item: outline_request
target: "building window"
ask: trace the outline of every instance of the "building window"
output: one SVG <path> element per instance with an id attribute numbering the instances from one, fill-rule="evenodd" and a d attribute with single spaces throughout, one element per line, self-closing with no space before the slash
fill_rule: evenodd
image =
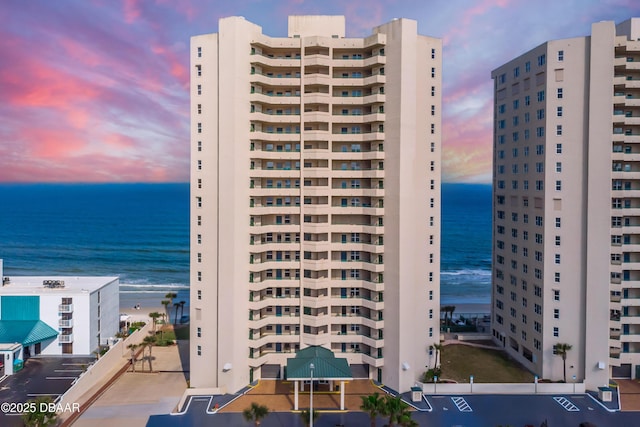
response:
<path id="1" fill-rule="evenodd" d="M 543 55 L 538 56 L 537 61 L 538 66 L 542 66 L 546 64 L 546 54 L 541 54 Z"/>
<path id="2" fill-rule="evenodd" d="M 543 102 L 545 99 L 545 91 L 543 90 L 541 90 L 537 92 L 537 101 L 539 102 Z"/>
<path id="3" fill-rule="evenodd" d="M 202 170 L 202 160 L 198 160 L 197 163 L 197 168 L 198 170 Z"/>
<path id="4" fill-rule="evenodd" d="M 435 78 L 436 71 L 435 67 L 432 67 L 431 70 L 431 77 L 434 78 Z"/>
<path id="5" fill-rule="evenodd" d="M 555 219 L 555 227 L 557 228 L 561 228 L 561 218 L 557 217 Z"/>
<path id="6" fill-rule="evenodd" d="M 556 134 L 557 136 L 561 136 L 563 131 L 562 126 L 563 125 L 557 125 L 556 128 Z"/>
<path id="7" fill-rule="evenodd" d="M 202 133 L 202 123 L 198 123 L 197 126 L 197 131 L 198 133 Z"/>
<path id="8" fill-rule="evenodd" d="M 197 237 L 197 243 L 200 244 L 202 243 L 202 239 L 201 234 L 198 234 Z"/>
<path id="9" fill-rule="evenodd" d="M 557 97 L 558 99 L 562 99 L 563 97 L 563 88 L 557 88 Z"/>
<path id="10" fill-rule="evenodd" d="M 202 141 L 198 141 L 197 144 L 197 151 L 201 152 L 202 150 Z"/>
<path id="11" fill-rule="evenodd" d="M 202 349 L 201 345 L 198 345 L 197 348 L 197 355 L 200 356 L 202 355 Z"/>
<path id="12" fill-rule="evenodd" d="M 555 186 L 557 191 L 561 191 L 562 187 L 562 183 L 561 180 L 556 180 L 556 182 Z"/>
<path id="13" fill-rule="evenodd" d="M 202 292 L 203 291 L 199 290 L 197 292 L 197 299 L 200 300 L 202 299 Z"/>
<path id="14" fill-rule="evenodd" d="M 562 117 L 563 115 L 563 108 L 562 106 L 558 106 L 557 109 L 557 117 Z"/>
<path id="15" fill-rule="evenodd" d="M 198 57 L 202 57 L 202 47 L 197 47 L 197 55 Z"/>
<path id="16" fill-rule="evenodd" d="M 560 290 L 553 290 L 554 298 L 555 301 L 560 301 Z"/>
<path id="17" fill-rule="evenodd" d="M 434 59 L 435 59 L 436 50 L 433 47 L 431 50 L 431 58 Z"/>
<path id="18" fill-rule="evenodd" d="M 200 85 L 197 85 L 197 94 L 200 95 L 202 94 L 202 85 L 198 84 Z"/>
<path id="19" fill-rule="evenodd" d="M 200 208 L 202 207 L 202 197 L 196 197 L 197 207 Z"/>
<path id="20" fill-rule="evenodd" d="M 554 327 L 553 330 L 553 336 L 555 337 L 559 337 L 559 329 L 558 327 Z"/>
<path id="21" fill-rule="evenodd" d="M 559 283 L 560 281 L 560 274 L 559 272 L 555 272 L 554 275 L 554 282 Z"/>
<path id="22" fill-rule="evenodd" d="M 556 162 L 556 172 L 558 173 L 562 172 L 562 163 L 560 162 Z"/>
<path id="23" fill-rule="evenodd" d="M 435 96 L 436 90 L 435 86 L 431 86 L 431 96 Z"/>
<path id="24" fill-rule="evenodd" d="M 559 50 L 557 55 L 558 61 L 562 62 L 564 59 L 564 52 L 563 50 Z"/>
<path id="25" fill-rule="evenodd" d="M 197 327 L 197 337 L 200 338 L 201 338 L 201 327 Z"/>
<path id="26" fill-rule="evenodd" d="M 562 143 L 557 143 L 556 146 L 556 152 L 557 154 L 561 154 L 562 152 Z"/>
<path id="27" fill-rule="evenodd" d="M 198 281 L 202 281 L 202 272 L 198 271 L 197 274 L 197 279 Z"/>

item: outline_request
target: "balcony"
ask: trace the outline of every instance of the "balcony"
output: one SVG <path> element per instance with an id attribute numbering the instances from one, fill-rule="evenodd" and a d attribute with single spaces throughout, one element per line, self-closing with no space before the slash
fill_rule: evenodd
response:
<path id="1" fill-rule="evenodd" d="M 59 319 L 59 327 L 62 328 L 72 328 L 73 326 L 73 319 Z"/>
<path id="2" fill-rule="evenodd" d="M 72 343 L 73 341 L 73 334 L 63 334 L 58 336 L 59 343 Z"/>
<path id="3" fill-rule="evenodd" d="M 59 314 L 60 313 L 72 313 L 73 311 L 73 304 L 60 304 L 58 307 Z"/>

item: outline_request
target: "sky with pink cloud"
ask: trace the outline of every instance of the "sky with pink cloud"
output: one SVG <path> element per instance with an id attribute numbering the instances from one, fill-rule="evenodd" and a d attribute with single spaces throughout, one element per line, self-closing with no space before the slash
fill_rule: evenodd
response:
<path id="1" fill-rule="evenodd" d="M 419 33 L 444 39 L 443 101 L 443 180 L 447 182 L 491 182 L 492 108 L 491 70 L 549 39 L 589 35 L 591 23 L 604 20 L 622 21 L 632 16 L 640 17 L 640 0 L 349 0 L 278 0 L 3 0 L 0 9 L 0 182 L 186 182 L 189 178 L 189 40 L 192 35 L 216 32 L 220 17 L 239 15 L 262 26 L 264 34 L 276 37 L 287 36 L 287 14 L 338 14 L 347 16 L 347 36 L 360 37 L 370 34 L 371 28 L 399 16 L 418 20 Z"/>

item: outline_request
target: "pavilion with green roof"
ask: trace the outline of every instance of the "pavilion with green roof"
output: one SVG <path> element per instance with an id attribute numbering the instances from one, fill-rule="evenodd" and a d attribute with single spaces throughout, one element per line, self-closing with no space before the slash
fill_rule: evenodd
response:
<path id="1" fill-rule="evenodd" d="M 295 357 L 287 359 L 286 379 L 294 382 L 294 410 L 298 410 L 298 404 L 299 382 L 302 381 L 302 391 L 304 391 L 304 381 L 311 380 L 321 380 L 330 381 L 330 385 L 335 381 L 340 381 L 340 409 L 345 410 L 344 399 L 344 382 L 348 380 L 352 380 L 352 374 L 346 358 L 336 358 L 332 351 L 320 346 L 310 346 L 297 352 Z"/>

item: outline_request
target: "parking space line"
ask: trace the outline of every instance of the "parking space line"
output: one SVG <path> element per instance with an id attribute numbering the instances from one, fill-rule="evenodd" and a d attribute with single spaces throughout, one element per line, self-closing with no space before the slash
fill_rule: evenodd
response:
<path id="1" fill-rule="evenodd" d="M 58 376 L 54 377 L 45 377 L 45 379 L 50 380 L 72 380 L 78 378 L 76 377 L 67 377 Z"/>
<path id="2" fill-rule="evenodd" d="M 53 371 L 56 372 L 82 372 L 82 370 L 80 369 L 57 369 Z"/>
<path id="3" fill-rule="evenodd" d="M 553 397 L 554 400 L 559 404 L 566 410 L 570 412 L 576 412 L 581 410 L 569 400 L 567 398 L 563 397 Z"/>
<path id="4" fill-rule="evenodd" d="M 451 397 L 451 399 L 456 406 L 460 412 L 472 412 L 472 409 L 465 399 L 462 397 Z"/>

